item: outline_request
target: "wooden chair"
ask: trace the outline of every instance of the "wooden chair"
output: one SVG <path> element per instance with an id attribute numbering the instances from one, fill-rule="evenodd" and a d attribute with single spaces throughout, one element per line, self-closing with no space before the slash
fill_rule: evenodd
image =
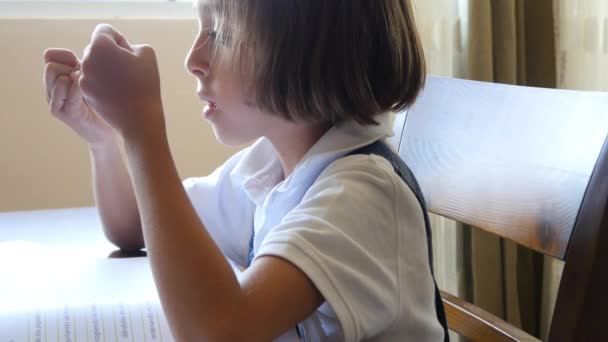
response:
<path id="1" fill-rule="evenodd" d="M 405 115 L 398 115 L 395 140 L 401 156 L 412 170 L 419 182 L 429 211 L 485 230 L 542 253 L 565 261 L 564 268 L 549 334 L 549 341 L 608 341 L 608 256 L 608 93 L 533 88 L 435 77 L 430 76 L 421 96 Z M 512 341 L 537 339 L 473 305 L 444 292 L 443 297 L 450 329 L 473 341 Z"/>

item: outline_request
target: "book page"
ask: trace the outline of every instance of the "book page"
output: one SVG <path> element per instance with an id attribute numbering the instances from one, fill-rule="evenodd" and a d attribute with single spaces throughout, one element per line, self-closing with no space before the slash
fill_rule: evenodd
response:
<path id="1" fill-rule="evenodd" d="M 138 304 L 114 303 L 80 305 L 48 308 L 17 312 L 0 316 L 0 341 L 7 342 L 34 341 L 63 341 L 67 342 L 78 341 L 104 342 L 109 341 L 173 341 L 170 331 L 158 302 L 147 302 Z"/>
<path id="2" fill-rule="evenodd" d="M 0 242 L 0 319 L 0 342 L 74 342 L 78 341 L 95 342 L 124 341 L 173 341 L 170 331 L 163 313 L 152 276 L 148 258 L 144 257 L 117 259 L 84 257 L 80 258 L 52 250 L 46 250 L 38 244 L 22 241 Z M 231 263 L 235 272 L 239 272 L 237 266 Z"/>

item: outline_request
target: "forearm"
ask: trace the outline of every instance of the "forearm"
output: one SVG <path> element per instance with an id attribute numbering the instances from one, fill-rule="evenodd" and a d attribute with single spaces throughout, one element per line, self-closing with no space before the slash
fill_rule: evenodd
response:
<path id="1" fill-rule="evenodd" d="M 135 192 L 140 208 L 144 236 L 155 280 L 166 316 L 178 340 L 204 339 L 221 340 L 220 336 L 234 328 L 226 327 L 239 305 L 242 295 L 239 283 L 229 264 L 206 230 L 192 206 L 184 190 L 172 158 L 166 139 L 155 139 L 142 143 L 126 143 L 127 157 L 134 181 Z"/>
<path id="2" fill-rule="evenodd" d="M 102 221 L 104 232 L 109 240 L 123 250 L 136 250 L 144 247 L 143 237 L 137 204 L 130 176 L 122 157 L 116 137 L 112 136 L 105 141 L 89 148 L 91 158 L 94 194 L 96 205 Z"/>

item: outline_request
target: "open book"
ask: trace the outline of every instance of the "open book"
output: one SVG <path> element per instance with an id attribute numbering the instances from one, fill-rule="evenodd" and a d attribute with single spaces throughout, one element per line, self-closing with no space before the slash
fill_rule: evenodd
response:
<path id="1" fill-rule="evenodd" d="M 73 342 L 142 341 L 174 341 L 162 311 L 147 257 L 117 259 L 84 257 L 75 259 L 74 255 L 44 248 L 37 244 L 23 241 L 0 242 L 0 342 L 51 341 Z M 235 272 L 239 272 L 237 266 L 232 264 Z"/>

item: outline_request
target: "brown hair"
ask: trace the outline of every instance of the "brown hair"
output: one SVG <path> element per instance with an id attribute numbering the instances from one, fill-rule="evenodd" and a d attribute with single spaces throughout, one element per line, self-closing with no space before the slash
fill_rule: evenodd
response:
<path id="1" fill-rule="evenodd" d="M 412 104 L 425 82 L 425 67 L 424 56 L 409 0 L 215 0 L 213 6 L 217 11 L 216 16 L 218 31 L 227 37 L 242 71 L 251 82 L 248 93 L 256 105 L 295 121 L 320 122 L 337 122 L 351 118 L 362 124 L 375 124 L 374 116 L 389 110 L 400 111 Z"/>

